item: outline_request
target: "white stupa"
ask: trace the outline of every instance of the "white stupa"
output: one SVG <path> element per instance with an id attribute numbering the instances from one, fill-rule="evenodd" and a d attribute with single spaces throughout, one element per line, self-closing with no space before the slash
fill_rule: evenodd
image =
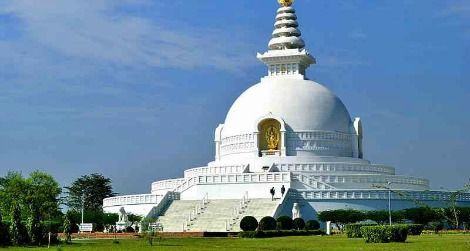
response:
<path id="1" fill-rule="evenodd" d="M 333 209 L 348 209 L 371 210 L 388 208 L 389 190 L 391 190 L 391 205 L 393 210 L 417 206 L 416 201 L 436 206 L 443 205 L 451 193 L 431 190 L 427 179 L 396 175 L 393 167 L 371 163 L 363 158 L 363 132 L 361 119 L 356 117 L 353 121 L 345 106 L 337 96 L 326 87 L 307 78 L 306 69 L 317 61 L 305 48 L 294 9 L 291 0 L 279 0 L 281 6 L 277 12 L 274 30 L 268 52 L 256 55 L 268 68 L 267 74 L 261 81 L 244 92 L 234 103 L 228 113 L 224 124 L 220 124 L 215 131 L 215 160 L 206 166 L 185 170 L 183 178 L 157 181 L 151 185 L 151 194 L 122 196 L 105 199 L 103 207 L 106 212 L 117 212 L 123 207 L 128 212 L 158 219 L 166 231 L 234 231 L 238 229 L 238 222 L 245 215 L 252 215 L 256 217 L 285 215 L 292 216 L 293 209 L 306 220 L 315 219 L 318 212 Z M 470 194 L 459 194 L 459 203 L 470 205 Z M 276 200 L 272 201 L 269 190 L 274 187 Z M 283 185 L 287 193 L 282 197 L 280 191 Z"/>

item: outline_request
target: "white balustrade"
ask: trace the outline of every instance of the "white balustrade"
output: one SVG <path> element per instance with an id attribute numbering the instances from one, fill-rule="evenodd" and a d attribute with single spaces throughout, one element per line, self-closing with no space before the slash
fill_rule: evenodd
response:
<path id="1" fill-rule="evenodd" d="M 127 205 L 148 204 L 158 204 L 162 196 L 158 195 L 150 194 L 143 194 L 139 195 L 134 195 L 118 196 L 104 199 L 103 202 L 103 207 L 108 207 L 119 206 Z"/>
<path id="2" fill-rule="evenodd" d="M 291 177 L 289 172 L 275 172 L 271 173 L 250 173 L 234 174 L 230 174 L 222 175 L 224 174 L 208 175 L 202 175 L 193 177 L 188 179 L 183 183 L 176 188 L 174 192 L 183 192 L 193 186 L 199 184 L 232 184 L 261 183 L 281 183 L 290 182 Z"/>

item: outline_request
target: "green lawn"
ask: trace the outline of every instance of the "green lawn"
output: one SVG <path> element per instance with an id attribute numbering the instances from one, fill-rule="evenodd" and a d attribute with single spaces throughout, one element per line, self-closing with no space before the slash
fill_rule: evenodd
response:
<path id="1" fill-rule="evenodd" d="M 61 247 L 41 248 L 8 248 L 5 250 L 61 250 L 65 251 L 80 250 L 120 250 L 124 251 L 133 250 L 179 250 L 237 250 L 315 250 L 336 251 L 349 250 L 347 251 L 368 250 L 378 251 L 382 250 L 431 251 L 438 250 L 453 251 L 470 250 L 470 235 L 460 234 L 450 234 L 441 236 L 433 235 L 413 236 L 409 237 L 406 243 L 372 244 L 365 244 L 362 239 L 348 239 L 343 236 L 323 236 L 301 237 L 290 237 L 263 239 L 211 238 L 164 239 L 160 244 L 154 242 L 154 246 L 150 246 L 145 239 L 120 240 L 120 244 L 113 244 L 112 240 L 88 240 L 76 241 L 71 245 L 62 245 Z"/>

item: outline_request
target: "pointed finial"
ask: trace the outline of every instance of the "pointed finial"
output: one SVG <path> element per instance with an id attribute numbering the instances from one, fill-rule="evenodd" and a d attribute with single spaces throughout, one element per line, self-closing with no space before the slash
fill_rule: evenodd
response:
<path id="1" fill-rule="evenodd" d="M 292 5 L 294 1 L 295 0 L 278 0 L 278 3 L 283 7 L 288 7 Z"/>

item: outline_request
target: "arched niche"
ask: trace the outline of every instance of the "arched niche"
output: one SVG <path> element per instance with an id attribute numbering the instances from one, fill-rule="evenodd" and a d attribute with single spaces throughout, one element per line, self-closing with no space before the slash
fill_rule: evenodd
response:
<path id="1" fill-rule="evenodd" d="M 258 156 L 262 157 L 265 156 L 286 156 L 285 139 L 285 124 L 282 119 L 271 114 L 261 117 L 257 122 L 255 132 L 256 136 L 256 143 L 258 151 Z"/>

